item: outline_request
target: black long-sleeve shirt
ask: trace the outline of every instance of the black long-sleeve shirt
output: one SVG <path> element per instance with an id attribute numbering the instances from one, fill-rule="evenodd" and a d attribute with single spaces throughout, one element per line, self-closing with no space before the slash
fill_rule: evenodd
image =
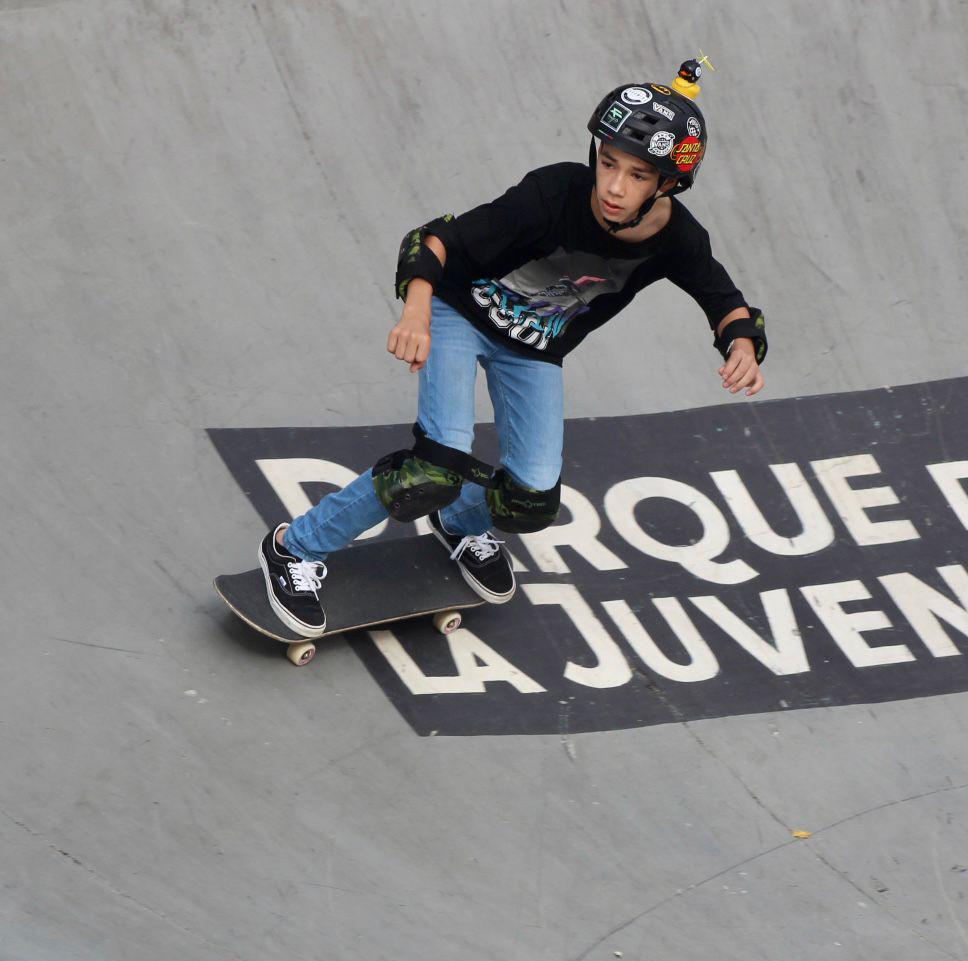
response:
<path id="1" fill-rule="evenodd" d="M 447 252 L 444 273 L 434 292 L 487 335 L 535 358 L 560 365 L 563 358 L 588 335 L 622 310 L 638 291 L 665 277 L 694 298 L 706 315 L 712 330 L 731 310 L 748 305 L 722 265 L 712 255 L 708 233 L 674 196 L 670 221 L 658 234 L 640 243 L 627 243 L 606 232 L 595 219 L 589 204 L 594 175 L 587 165 L 566 162 L 536 169 L 500 197 L 450 220 L 439 219 L 428 226 L 428 231 L 442 240 Z"/>

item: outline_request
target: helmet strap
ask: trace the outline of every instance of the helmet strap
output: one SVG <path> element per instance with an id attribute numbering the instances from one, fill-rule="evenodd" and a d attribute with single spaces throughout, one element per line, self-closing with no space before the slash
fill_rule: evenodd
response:
<path id="1" fill-rule="evenodd" d="M 650 212 L 654 205 L 661 195 L 658 187 L 655 194 L 640 207 L 638 212 L 633 219 L 622 223 L 610 221 L 602 215 L 607 227 L 608 232 L 614 234 L 621 230 L 634 228 L 639 225 L 646 215 Z"/>

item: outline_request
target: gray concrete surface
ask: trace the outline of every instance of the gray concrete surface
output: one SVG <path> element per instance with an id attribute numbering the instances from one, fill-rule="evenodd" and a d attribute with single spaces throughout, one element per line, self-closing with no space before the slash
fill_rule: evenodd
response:
<path id="1" fill-rule="evenodd" d="M 575 738 L 573 757 L 556 737 L 444 739 L 414 737 L 346 646 L 304 671 L 227 635 L 209 599 L 211 574 L 247 563 L 262 526 L 204 435 L 204 428 L 399 423 L 415 395 L 415 381 L 384 353 L 396 245 L 407 226 L 490 198 L 536 164 L 585 157 L 587 114 L 603 91 L 628 78 L 664 79 L 700 45 L 718 66 L 702 97 L 714 138 L 696 190 L 687 198 L 747 296 L 766 307 L 773 334 L 766 396 L 787 397 L 963 375 L 968 365 L 963 319 L 966 266 L 966 3 L 947 0 L 775 4 L 735 0 L 716 6 L 536 0 L 313 2 L 306 0 L 5 0 L 0 3 L 0 392 L 0 488 L 5 546 L 0 558 L 0 958 L 34 961 L 345 959 L 642 959 L 929 961 L 968 956 L 965 697 L 726 719 Z M 673 288 L 652 291 L 568 361 L 568 416 L 639 413 L 726 402 L 699 311 Z"/>

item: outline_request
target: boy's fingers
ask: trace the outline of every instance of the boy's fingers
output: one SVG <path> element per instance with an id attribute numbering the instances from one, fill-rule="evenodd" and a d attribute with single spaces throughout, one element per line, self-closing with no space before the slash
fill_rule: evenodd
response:
<path id="1" fill-rule="evenodd" d="M 744 372 L 743 376 L 735 385 L 737 390 L 751 386 L 755 381 L 758 374 L 758 365 L 751 361 L 750 365 Z"/>
<path id="2" fill-rule="evenodd" d="M 732 379 L 730 386 L 731 392 L 735 393 L 752 383 L 756 372 L 756 365 L 751 361 L 747 364 L 741 365 Z"/>
<path id="3" fill-rule="evenodd" d="M 718 370 L 718 374 L 722 379 L 724 388 L 735 394 L 743 388 L 747 388 L 747 396 L 751 396 L 761 390 L 765 383 L 762 373 L 759 367 L 751 353 L 735 348 Z"/>
<path id="4" fill-rule="evenodd" d="M 725 372 L 723 376 L 724 383 L 724 387 L 731 387 L 735 382 L 741 369 L 741 357 L 736 357 L 735 359 L 731 359 L 725 368 Z"/>
<path id="5" fill-rule="evenodd" d="M 430 349 L 430 337 L 422 339 L 418 343 L 414 361 L 411 365 L 410 370 L 413 373 L 419 372 L 425 365 L 429 355 Z"/>
<path id="6" fill-rule="evenodd" d="M 748 388 L 747 392 L 747 396 L 751 396 L 757 392 L 763 386 L 764 382 L 763 376 L 757 365 L 753 365 L 744 377 L 741 382 L 736 385 L 734 392 L 744 387 Z"/>
<path id="7" fill-rule="evenodd" d="M 744 367 L 747 360 L 740 351 L 734 350 L 729 356 L 724 366 L 724 379 L 728 382 L 727 386 L 734 382 L 738 371 Z"/>
<path id="8" fill-rule="evenodd" d="M 408 335 L 402 334 L 398 337 L 395 355 L 397 359 L 413 361 L 413 348 L 412 343 Z M 408 352 L 410 355 L 408 358 Z"/>
<path id="9" fill-rule="evenodd" d="M 390 330 L 387 341 L 387 350 L 397 359 L 412 365 L 410 369 L 415 372 L 423 367 L 429 353 L 430 345 L 429 331 L 416 330 L 409 327 L 402 320 Z"/>

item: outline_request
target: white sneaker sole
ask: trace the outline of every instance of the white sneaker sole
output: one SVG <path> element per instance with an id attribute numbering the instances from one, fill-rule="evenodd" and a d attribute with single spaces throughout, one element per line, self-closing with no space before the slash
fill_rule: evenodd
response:
<path id="1" fill-rule="evenodd" d="M 301 636 L 311 639 L 319 638 L 325 634 L 325 622 L 321 628 L 303 623 L 293 616 L 276 598 L 273 591 L 269 573 L 266 562 L 260 549 L 258 553 L 260 567 L 263 571 L 269 603 L 273 611 L 280 620 L 293 631 Z"/>
<path id="2" fill-rule="evenodd" d="M 454 561 L 458 566 L 462 576 L 466 583 L 476 594 L 489 603 L 494 604 L 503 604 L 509 602 L 513 597 L 516 591 L 516 581 L 512 570 L 512 586 L 509 592 L 505 594 L 497 594 L 490 591 L 474 578 L 459 561 Z M 449 543 L 431 524 L 430 529 L 433 534 L 449 551 L 454 550 Z"/>

